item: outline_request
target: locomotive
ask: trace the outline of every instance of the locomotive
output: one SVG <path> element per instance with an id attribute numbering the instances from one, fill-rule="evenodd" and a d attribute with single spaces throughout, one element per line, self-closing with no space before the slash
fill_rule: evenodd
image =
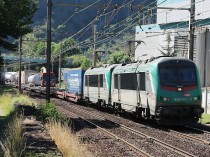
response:
<path id="1" fill-rule="evenodd" d="M 184 58 L 164 57 L 151 58 L 151 59 L 128 64 L 122 64 L 106 65 L 102 67 L 84 69 L 80 68 L 74 69 L 70 69 L 67 74 L 67 90 L 59 90 L 55 91 L 55 96 L 78 102 L 80 101 L 84 101 L 88 104 L 96 104 L 104 107 L 113 109 L 116 112 L 129 112 L 134 114 L 139 117 L 156 120 L 159 123 L 165 125 L 184 125 L 198 122 L 199 119 L 204 111 L 205 110 L 201 107 L 202 95 L 198 70 L 194 62 Z"/>

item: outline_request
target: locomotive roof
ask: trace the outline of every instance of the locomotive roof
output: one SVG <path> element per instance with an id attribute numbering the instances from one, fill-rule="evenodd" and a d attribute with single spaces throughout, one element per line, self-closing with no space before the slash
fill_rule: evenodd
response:
<path id="1" fill-rule="evenodd" d="M 158 64 L 163 63 L 167 61 L 174 60 L 181 60 L 190 62 L 195 63 L 190 60 L 185 58 L 175 57 L 159 57 L 155 58 L 156 57 L 145 60 L 140 61 L 135 63 L 125 64 L 121 64 L 116 67 L 113 72 L 114 73 L 119 73 L 123 72 L 127 73 L 134 72 L 139 68 L 145 68 L 153 66 L 157 66 Z"/>
<path id="2" fill-rule="evenodd" d="M 98 74 L 96 73 L 100 74 L 108 71 L 117 66 L 119 64 L 115 64 L 111 65 L 107 65 L 100 67 L 94 67 L 96 68 L 92 67 L 87 70 L 86 69 L 85 75 L 88 74 Z"/>

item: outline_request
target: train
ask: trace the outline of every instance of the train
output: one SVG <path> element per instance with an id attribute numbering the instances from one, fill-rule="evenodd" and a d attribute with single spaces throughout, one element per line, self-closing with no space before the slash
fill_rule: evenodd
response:
<path id="1" fill-rule="evenodd" d="M 95 105 L 110 109 L 117 113 L 130 113 L 138 117 L 155 121 L 162 125 L 185 125 L 194 124 L 198 122 L 204 110 L 201 106 L 202 100 L 202 94 L 198 70 L 196 64 L 190 60 L 185 58 L 165 57 L 153 57 L 149 59 L 136 62 L 137 63 L 105 65 L 101 67 L 92 67 L 88 69 L 78 68 L 69 70 L 66 75 L 67 88 L 63 89 L 58 89 L 54 92 L 54 96 L 64 99 L 77 102 L 84 102 L 89 105 Z"/>
<path id="2" fill-rule="evenodd" d="M 46 87 L 47 73 L 45 72 L 38 72 L 34 70 L 24 70 L 26 71 L 21 71 L 21 85 L 23 88 L 26 87 Z M 18 72 L 3 72 L 1 76 L 2 81 L 8 84 L 18 84 Z M 55 74 L 56 73 L 52 72 L 50 74 L 50 85 L 51 87 L 55 87 L 56 85 L 56 79 Z"/>

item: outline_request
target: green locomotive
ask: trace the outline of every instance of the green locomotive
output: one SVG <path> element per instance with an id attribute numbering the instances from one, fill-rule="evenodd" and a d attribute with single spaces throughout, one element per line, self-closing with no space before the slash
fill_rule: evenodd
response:
<path id="1" fill-rule="evenodd" d="M 106 107 L 110 107 L 117 112 L 130 112 L 140 117 L 157 120 L 160 123 L 166 125 L 183 125 L 191 123 L 196 123 L 199 119 L 204 110 L 201 106 L 202 96 L 198 71 L 195 63 L 185 58 L 163 57 L 152 58 L 152 59 L 129 64 L 110 65 L 105 67 L 95 68 L 91 68 L 86 71 L 84 75 L 84 92 L 83 97 L 88 103 L 97 104 Z"/>
<path id="2" fill-rule="evenodd" d="M 132 112 L 139 116 L 157 120 L 160 124 L 178 125 L 182 125 L 197 122 L 203 112 L 203 108 L 201 108 L 202 95 L 201 91 L 200 82 L 198 71 L 195 63 L 187 59 L 182 58 L 166 57 L 159 57 L 137 63 L 130 64 L 124 65 L 120 65 L 115 68 L 112 74 L 112 96 L 111 103 L 115 109 L 121 112 L 125 111 Z"/>

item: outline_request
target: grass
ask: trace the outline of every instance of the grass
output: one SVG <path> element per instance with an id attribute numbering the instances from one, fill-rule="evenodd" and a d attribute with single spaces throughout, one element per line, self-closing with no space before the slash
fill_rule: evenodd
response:
<path id="1" fill-rule="evenodd" d="M 202 116 L 200 120 L 201 123 L 204 124 L 210 124 L 210 114 L 202 114 Z"/>
<path id="2" fill-rule="evenodd" d="M 17 95 L 17 97 L 13 98 L 12 101 L 13 104 L 19 104 L 29 106 L 37 106 L 39 105 L 35 102 L 31 100 L 33 99 L 29 98 L 29 96 L 23 95 Z"/>
<path id="3" fill-rule="evenodd" d="M 9 94 L 4 94 L 0 96 L 0 116 L 5 116 L 5 117 L 9 115 L 13 112 L 15 108 L 15 104 L 27 105 L 30 106 L 37 105 L 39 104 L 37 104 L 31 100 L 28 96 L 22 95 L 14 95 L 16 96 Z"/>
<path id="4" fill-rule="evenodd" d="M 13 103 L 12 102 L 12 95 L 8 94 L 4 94 L 0 96 L 0 116 L 6 116 L 11 115 L 9 114 L 13 112 L 15 108 Z"/>
<path id="5" fill-rule="evenodd" d="M 0 141 L 0 144 L 4 153 L 4 157 L 20 157 L 24 149 L 25 143 L 23 135 L 23 131 L 24 131 L 22 126 L 23 118 L 22 116 L 17 116 L 16 114 L 13 119 L 8 125 L 5 131 L 5 137 L 3 141 Z"/>
<path id="6" fill-rule="evenodd" d="M 0 95 L 4 93 L 14 93 L 15 95 L 16 91 L 16 90 L 11 87 L 10 87 L 6 85 L 0 85 Z"/>
<path id="7" fill-rule="evenodd" d="M 69 128 L 67 123 L 62 124 L 61 122 L 53 120 L 52 120 L 47 123 L 46 122 L 46 127 L 48 130 L 52 138 L 55 142 L 59 150 L 60 150 L 64 157 L 86 157 L 91 156 L 87 149 L 87 145 L 81 145 L 79 140 L 76 136 L 76 135 L 72 133 L 71 129 Z"/>

